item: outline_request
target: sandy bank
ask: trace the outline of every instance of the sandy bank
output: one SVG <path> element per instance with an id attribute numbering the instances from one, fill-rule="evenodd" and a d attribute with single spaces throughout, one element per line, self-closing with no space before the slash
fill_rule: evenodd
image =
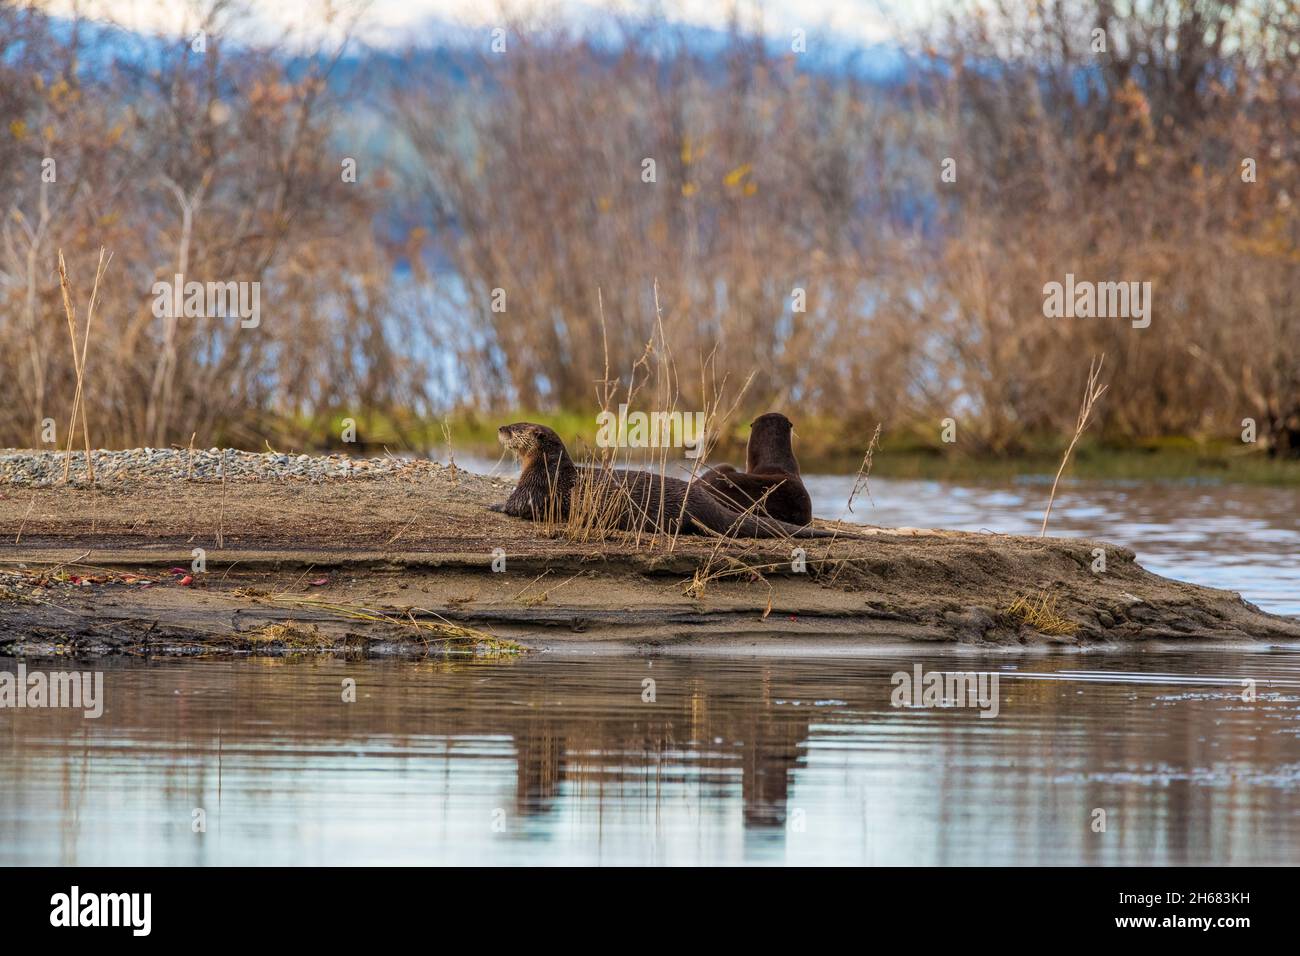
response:
<path id="1" fill-rule="evenodd" d="M 666 541 L 571 542 L 539 535 L 535 526 L 485 510 L 509 491 L 509 482 L 423 464 L 420 468 L 324 480 L 135 477 L 120 473 L 92 489 L 0 481 L 0 652 L 163 653 L 334 651 L 423 653 L 448 646 L 422 625 L 466 625 L 532 648 L 722 648 L 787 652 L 870 649 L 920 642 L 994 646 L 1123 644 L 1158 641 L 1300 641 L 1300 622 L 1263 613 L 1233 593 L 1161 578 L 1138 566 L 1131 551 L 1101 542 L 938 531 L 867 529 L 865 539 L 806 542 L 806 572 L 794 570 L 790 546 L 772 541 L 717 542 L 683 536 L 670 552 Z M 189 574 L 196 547 L 204 550 L 206 573 Z M 1094 571 L 1096 547 L 1105 550 L 1105 572 Z M 1045 605 L 1051 613 L 1035 617 L 1023 609 Z M 701 571 L 710 579 L 691 590 Z"/>

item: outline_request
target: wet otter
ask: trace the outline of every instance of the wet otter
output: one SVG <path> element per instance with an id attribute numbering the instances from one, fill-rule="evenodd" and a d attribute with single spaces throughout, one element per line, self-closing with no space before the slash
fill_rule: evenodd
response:
<path id="1" fill-rule="evenodd" d="M 576 465 L 558 435 L 548 427 L 526 422 L 502 426 L 498 431 L 499 441 L 519 457 L 523 469 L 516 487 L 504 504 L 490 506 L 493 510 L 532 521 L 547 517 L 562 521 L 568 517 L 570 499 L 580 480 L 584 480 L 583 493 L 600 494 L 614 511 L 614 523 L 621 529 L 689 533 L 713 532 L 759 538 L 784 537 L 811 538 L 834 537 L 832 532 L 794 525 L 757 514 L 743 515 L 712 496 L 698 484 L 648 472 L 590 468 Z"/>
<path id="2" fill-rule="evenodd" d="M 740 510 L 748 509 L 761 499 L 761 506 L 772 518 L 798 525 L 810 524 L 812 517 L 811 499 L 799 475 L 799 467 L 793 451 L 791 439 L 793 424 L 785 415 L 773 412 L 761 415 L 751 423 L 751 432 L 747 447 L 747 471 L 741 472 L 730 465 L 720 465 L 705 473 L 700 479 L 709 492 L 728 506 Z"/>

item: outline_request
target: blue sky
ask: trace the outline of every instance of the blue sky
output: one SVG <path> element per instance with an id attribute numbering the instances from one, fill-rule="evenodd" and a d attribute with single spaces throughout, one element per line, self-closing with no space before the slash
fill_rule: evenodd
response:
<path id="1" fill-rule="evenodd" d="M 506 19 L 503 10 L 529 15 L 557 14 L 568 22 L 583 23 L 610 13 L 634 14 L 660 10 L 669 21 L 705 27 L 725 27 L 729 11 L 737 5 L 746 24 L 758 24 L 771 36 L 787 36 L 796 27 L 812 34 L 825 31 L 843 41 L 870 43 L 889 39 L 896 25 L 911 25 L 924 18 L 938 0 L 694 0 L 554 0 L 499 3 L 488 0 L 242 0 L 252 12 L 240 25 L 252 33 L 274 34 L 287 30 L 304 39 L 322 31 L 337 33 L 343 18 L 361 11 L 360 38 L 381 45 L 410 42 L 412 29 L 438 21 L 485 29 Z M 171 31 L 189 30 L 196 22 L 195 4 L 187 0 L 43 0 L 49 12 L 66 16 L 76 7 L 88 16 L 111 19 L 133 29 Z M 346 14 L 333 24 L 326 24 L 325 11 L 332 7 Z"/>

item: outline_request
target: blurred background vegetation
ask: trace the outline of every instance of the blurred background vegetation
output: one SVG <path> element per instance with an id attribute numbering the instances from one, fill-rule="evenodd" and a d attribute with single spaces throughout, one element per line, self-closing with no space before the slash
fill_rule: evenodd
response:
<path id="1" fill-rule="evenodd" d="M 1268 480 L 1300 480 L 1300 9 L 1293 0 L 953 3 L 888 42 L 859 48 L 809 27 L 805 52 L 738 12 L 721 32 L 650 16 L 612 17 L 582 28 L 555 18 L 501 19 L 503 54 L 486 29 L 418 31 L 405 49 L 366 47 L 349 37 L 366 10 L 329 7 L 333 28 L 313 38 L 239 37 L 251 11 L 227 0 L 197 2 L 175 37 L 133 32 L 101 19 L 52 16 L 40 4 L 0 2 L 0 445 L 40 446 L 43 419 L 55 418 L 62 436 L 76 381 L 55 266 L 61 248 L 83 304 L 101 245 L 113 253 L 91 337 L 85 387 L 94 444 L 334 448 L 348 417 L 365 447 L 428 451 L 444 444 L 444 422 L 459 449 L 489 446 L 497 423 L 530 416 L 591 440 L 603 381 L 628 383 L 650 346 L 675 367 L 678 408 L 707 408 L 720 381 L 739 405 L 721 449 L 742 445 L 751 414 L 782 408 L 795 419 L 805 467 L 854 468 L 878 422 L 883 425 L 881 466 L 983 473 L 1056 459 L 1074 424 L 1091 356 L 1104 353 L 1109 386 L 1079 467 L 1117 474 L 1220 471 Z M 262 325 L 153 316 L 151 286 L 180 272 L 195 280 L 261 282 Z M 1151 281 L 1152 325 L 1136 330 L 1124 319 L 1045 319 L 1042 287 L 1069 274 L 1095 281 Z M 956 420 L 958 442 L 940 443 L 940 421 Z M 1241 442 L 1243 418 L 1258 422 L 1258 443 Z M 340 175 L 345 159 L 356 160 L 356 183 Z M 946 158 L 955 160 L 956 181 L 940 178 Z"/>

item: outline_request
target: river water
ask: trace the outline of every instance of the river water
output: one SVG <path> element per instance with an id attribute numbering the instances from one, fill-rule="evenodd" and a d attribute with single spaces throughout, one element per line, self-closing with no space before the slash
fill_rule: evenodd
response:
<path id="1" fill-rule="evenodd" d="M 1243 486 L 1186 482 L 1088 482 L 1064 482 L 1053 503 L 1049 534 L 1098 538 L 1134 549 L 1142 566 L 1168 577 L 1236 591 L 1267 612 L 1300 616 L 1300 488 Z M 888 527 L 928 527 L 1038 535 L 1050 489 L 1050 476 L 1009 483 L 970 484 L 876 479 L 869 482 L 870 498 L 860 494 L 847 515 L 844 506 L 853 485 L 852 478 L 820 475 L 807 480 L 817 517 L 845 518 Z"/>
<path id="2" fill-rule="evenodd" d="M 565 656 L 447 662 L 296 660 L 25 661 L 28 671 L 100 670 L 105 706 L 97 719 L 71 709 L 0 709 L 0 864 L 583 864 L 1300 864 L 1300 647 L 1163 651 L 944 652 L 929 646 L 911 652 L 830 658 Z M 1056 501 L 1052 532 L 1103 537 L 1135 548 L 1141 561 L 1164 574 L 1235 589 L 1270 611 L 1299 613 L 1297 491 L 1225 487 L 1072 485 Z M 873 523 L 1035 532 L 1047 488 L 1034 484 L 993 487 L 881 481 L 855 507 L 858 519 Z M 984 699 L 896 707 L 900 675 L 976 671 L 993 691 Z M 811 479 L 819 515 L 838 517 L 849 479 Z M 20 662 L 0 657 L 0 671 L 16 672 Z"/>

